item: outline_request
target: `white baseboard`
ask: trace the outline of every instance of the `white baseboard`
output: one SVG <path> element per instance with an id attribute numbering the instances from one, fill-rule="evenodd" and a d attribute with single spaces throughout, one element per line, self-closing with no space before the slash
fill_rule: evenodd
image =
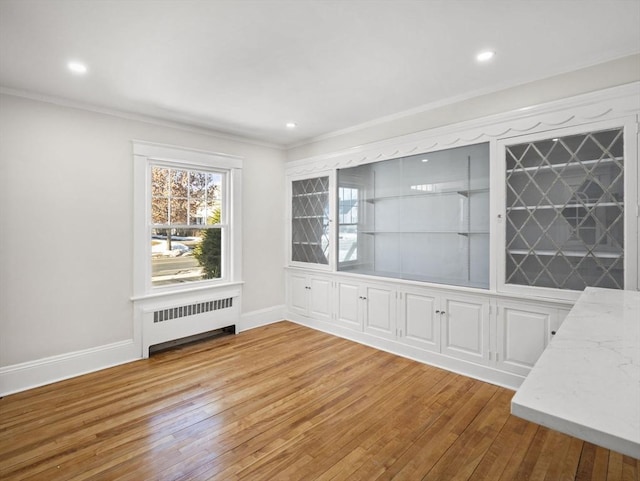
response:
<path id="1" fill-rule="evenodd" d="M 87 349 L 8 366 L 0 367 L 0 396 L 8 395 L 114 366 L 141 359 L 141 344 L 133 339 Z M 283 320 L 283 316 L 285 309 L 284 304 L 242 314 L 236 326 L 236 331 L 239 332 Z"/>
<path id="2" fill-rule="evenodd" d="M 374 348 L 459 374 L 513 390 L 517 390 L 524 378 L 520 376 L 463 360 L 457 359 L 435 352 L 427 351 L 392 340 L 380 338 L 367 333 L 346 328 L 331 323 L 305 317 L 289 312 L 285 312 L 286 319 L 301 325 L 357 342 Z"/>
<path id="3" fill-rule="evenodd" d="M 280 305 L 253 311 L 242 314 L 239 322 L 236 326 L 236 331 L 239 332 L 274 323 L 284 319 L 285 305 Z"/>
<path id="4" fill-rule="evenodd" d="M 402 356 L 478 379 L 516 390 L 522 381 L 522 377 L 448 357 L 440 354 L 427 352 L 392 341 L 375 337 L 362 332 L 350 330 L 319 321 L 298 316 L 287 311 L 283 304 L 242 314 L 236 326 L 236 331 L 241 332 L 287 319 L 306 326 L 345 338 Z M 7 395 L 140 359 L 140 346 L 131 339 L 111 344 L 0 368 L 0 396 Z"/>
<path id="5" fill-rule="evenodd" d="M 140 348 L 134 344 L 134 340 L 127 340 L 88 349 L 49 357 L 4 367 L 0 367 L 0 396 L 7 395 L 96 371 L 135 360 L 140 359 Z"/>

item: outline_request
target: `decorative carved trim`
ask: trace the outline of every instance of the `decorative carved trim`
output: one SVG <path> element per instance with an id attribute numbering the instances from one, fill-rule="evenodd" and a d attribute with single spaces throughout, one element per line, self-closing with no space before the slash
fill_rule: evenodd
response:
<path id="1" fill-rule="evenodd" d="M 549 130 L 602 120 L 621 118 L 640 114 L 640 81 L 623 86 L 583 95 L 520 110 L 414 133 L 346 150 L 289 162 L 286 171 L 288 175 L 308 174 L 338 168 L 357 165 L 449 148 L 517 136 L 538 131 Z"/>

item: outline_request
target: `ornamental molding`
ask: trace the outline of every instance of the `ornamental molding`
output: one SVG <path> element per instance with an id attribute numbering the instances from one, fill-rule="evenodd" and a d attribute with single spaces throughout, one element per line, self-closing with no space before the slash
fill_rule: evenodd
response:
<path id="1" fill-rule="evenodd" d="M 536 106 L 418 132 L 313 157 L 288 162 L 286 169 L 287 175 L 297 175 L 310 174 L 384 160 L 484 142 L 495 141 L 532 133 L 590 123 L 598 121 L 616 119 L 627 119 L 634 115 L 637 122 L 640 111 L 640 81 L 626 85 Z"/>

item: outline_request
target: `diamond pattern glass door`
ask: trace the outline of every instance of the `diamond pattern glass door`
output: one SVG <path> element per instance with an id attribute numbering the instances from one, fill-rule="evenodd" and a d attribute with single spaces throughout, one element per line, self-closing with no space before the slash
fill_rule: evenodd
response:
<path id="1" fill-rule="evenodd" d="M 623 137 L 622 128 L 506 146 L 506 283 L 563 289 L 582 290 L 588 286 L 623 289 L 623 266 L 624 244 L 624 188 Z"/>
<path id="2" fill-rule="evenodd" d="M 329 250 L 329 176 L 301 180 L 292 182 L 292 261 L 320 264 L 328 264 Z"/>

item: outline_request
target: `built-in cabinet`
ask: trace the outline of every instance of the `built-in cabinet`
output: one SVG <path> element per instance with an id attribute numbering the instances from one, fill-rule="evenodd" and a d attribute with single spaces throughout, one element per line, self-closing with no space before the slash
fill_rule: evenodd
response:
<path id="1" fill-rule="evenodd" d="M 440 299 L 437 293 L 422 289 L 409 287 L 401 294 L 399 302 L 399 338 L 400 342 L 422 349 L 436 352 L 440 352 L 441 340 L 440 336 L 442 317 L 440 305 Z"/>
<path id="2" fill-rule="evenodd" d="M 496 365 L 502 370 L 526 376 L 542 353 L 568 313 L 569 309 L 549 306 L 528 302 L 501 300 L 496 304 L 496 318 L 497 324 L 495 357 Z"/>
<path id="3" fill-rule="evenodd" d="M 364 305 L 361 292 L 361 288 L 359 283 L 340 280 L 337 280 L 335 290 L 336 301 L 335 302 L 335 312 L 334 319 L 336 324 L 362 332 L 363 327 Z"/>
<path id="4" fill-rule="evenodd" d="M 330 319 L 333 313 L 332 305 L 333 287 L 332 281 L 328 278 L 316 275 L 312 273 L 291 273 L 288 278 L 289 292 L 289 309 L 297 314 L 322 320 Z"/>
<path id="5" fill-rule="evenodd" d="M 394 288 L 340 279 L 336 283 L 336 292 L 335 321 L 338 325 L 368 333 L 378 337 L 389 338 L 395 338 L 396 320 L 396 292 Z"/>
<path id="6" fill-rule="evenodd" d="M 490 307 L 489 300 L 483 296 L 463 295 L 444 293 L 429 289 L 409 288 L 399 292 L 399 321 L 398 338 L 399 342 L 462 359 L 485 364 L 489 357 L 489 315 Z"/>
<path id="7" fill-rule="evenodd" d="M 398 282 L 368 282 L 365 276 L 319 274 L 296 268 L 288 269 L 287 277 L 289 310 L 295 320 L 349 337 L 375 345 L 414 357 L 418 351 L 437 355 L 436 363 L 446 367 L 451 359 L 486 368 L 485 378 L 490 379 L 495 371 L 517 376 L 498 377 L 496 382 L 517 385 L 519 380 L 528 373 L 560 325 L 571 305 L 516 300 L 482 293 L 461 293 L 432 286 L 404 285 Z"/>
<path id="8" fill-rule="evenodd" d="M 487 364 L 489 360 L 490 334 L 490 325 L 489 321 L 490 303 L 489 298 L 448 294 L 442 298 L 440 305 L 441 327 L 441 335 L 442 341 L 441 352 L 446 355 L 480 364 Z"/>
<path id="9" fill-rule="evenodd" d="M 564 103 L 498 116 L 490 120 L 414 134 L 303 161 L 295 161 L 289 164 L 290 220 L 287 308 L 295 320 L 397 353 L 514 387 L 532 368 L 582 290 L 589 286 L 638 290 L 640 262 L 638 242 L 638 118 L 640 106 L 636 85 Z"/>

